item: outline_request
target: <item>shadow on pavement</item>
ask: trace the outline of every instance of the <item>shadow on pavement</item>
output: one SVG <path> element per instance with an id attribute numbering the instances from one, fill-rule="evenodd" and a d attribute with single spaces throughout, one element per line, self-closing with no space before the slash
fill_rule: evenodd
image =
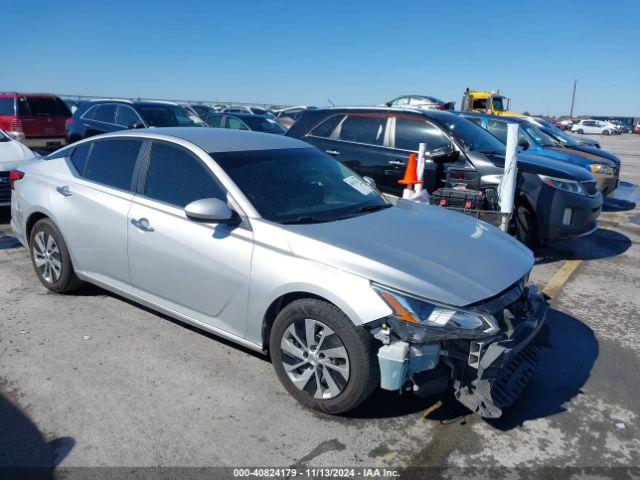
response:
<path id="1" fill-rule="evenodd" d="M 618 188 L 613 195 L 604 199 L 602 211 L 605 212 L 617 212 L 633 210 L 637 204 L 634 200 L 638 200 L 637 189 L 637 185 L 624 181 L 620 183 Z"/>
<path id="2" fill-rule="evenodd" d="M 536 265 L 551 263 L 564 260 L 593 260 L 613 257 L 621 254 L 628 250 L 632 243 L 629 237 L 617 231 L 600 228 L 590 235 L 552 244 L 537 248 L 534 252 L 536 259 Z"/>
<path id="3" fill-rule="evenodd" d="M 70 437 L 60 437 L 48 442 L 35 424 L 15 405 L 0 392 L 0 478 L 17 479 L 54 479 L 53 469 L 69 454 L 76 442 Z"/>

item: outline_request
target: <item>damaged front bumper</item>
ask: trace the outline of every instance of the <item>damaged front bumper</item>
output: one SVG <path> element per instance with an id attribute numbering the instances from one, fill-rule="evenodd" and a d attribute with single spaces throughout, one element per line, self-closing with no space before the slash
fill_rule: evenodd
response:
<path id="1" fill-rule="evenodd" d="M 548 303 L 538 295 L 532 299 L 533 311 L 527 319 L 516 324 L 509 337 L 477 341 L 472 341 L 469 347 L 469 355 L 466 365 L 460 360 L 450 362 L 452 369 L 451 377 L 456 399 L 469 409 L 485 418 L 499 418 L 502 414 L 502 410 L 510 405 L 518 398 L 533 376 L 537 362 L 540 347 L 548 346 L 548 336 L 546 320 Z"/>
<path id="2" fill-rule="evenodd" d="M 548 304 L 535 288 L 519 286 L 520 290 L 509 292 L 504 297 L 509 299 L 509 304 L 499 304 L 501 332 L 489 338 L 474 340 L 452 340 L 428 344 L 414 344 L 393 338 L 393 332 L 389 332 L 390 340 L 378 352 L 381 375 L 381 388 L 389 390 L 412 390 L 420 396 L 439 394 L 452 384 L 456 399 L 472 411 L 487 419 L 501 417 L 503 409 L 512 404 L 520 395 L 533 376 L 537 362 L 540 347 L 549 346 L 546 319 Z"/>

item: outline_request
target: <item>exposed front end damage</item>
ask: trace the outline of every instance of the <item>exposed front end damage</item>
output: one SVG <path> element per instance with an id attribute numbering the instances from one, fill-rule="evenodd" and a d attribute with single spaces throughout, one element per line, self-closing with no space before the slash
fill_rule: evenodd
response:
<path id="1" fill-rule="evenodd" d="M 503 414 L 503 409 L 514 403 L 534 375 L 540 349 L 548 345 L 546 317 L 548 304 L 535 287 L 528 287 L 524 279 L 497 296 L 469 307 L 474 311 L 488 312 L 498 328 L 492 330 L 490 335 L 480 335 L 476 338 L 447 338 L 437 342 L 429 342 L 429 336 L 422 342 L 412 341 L 394 321 L 385 322 L 374 333 L 384 344 L 378 352 L 381 374 L 381 388 L 402 391 L 411 390 L 422 397 L 443 392 L 449 385 L 453 387 L 455 398 L 472 411 L 486 418 L 498 418 Z"/>

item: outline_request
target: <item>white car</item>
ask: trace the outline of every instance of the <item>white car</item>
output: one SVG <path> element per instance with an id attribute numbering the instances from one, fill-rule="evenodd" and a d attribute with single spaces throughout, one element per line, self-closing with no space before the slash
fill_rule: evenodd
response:
<path id="1" fill-rule="evenodd" d="M 573 124 L 571 131 L 576 133 L 583 134 L 583 133 L 598 134 L 608 135 L 613 134 L 617 134 L 618 130 L 613 126 L 605 122 L 597 120 L 590 120 L 582 120 L 577 123 Z"/>
<path id="2" fill-rule="evenodd" d="M 0 129 L 0 208 L 9 207 L 11 203 L 11 190 L 10 171 L 40 159 L 40 156 L 10 135 Z"/>

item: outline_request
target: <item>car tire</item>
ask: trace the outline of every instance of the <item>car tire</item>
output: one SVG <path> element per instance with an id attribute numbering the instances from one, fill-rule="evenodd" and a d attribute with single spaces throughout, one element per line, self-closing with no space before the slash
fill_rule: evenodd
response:
<path id="1" fill-rule="evenodd" d="M 294 301 L 285 307 L 277 316 L 271 329 L 269 341 L 271 361 L 278 377 L 288 392 L 302 404 L 312 409 L 329 414 L 340 414 L 353 409 L 369 397 L 379 383 L 379 370 L 376 354 L 376 341 L 367 329 L 354 325 L 348 317 L 334 305 L 318 299 L 309 298 Z"/>
<path id="2" fill-rule="evenodd" d="M 602 134 L 606 136 L 610 135 L 610 131 L 609 130 L 605 130 L 601 133 L 604 133 Z"/>
<path id="3" fill-rule="evenodd" d="M 67 293 L 75 290 L 81 286 L 82 282 L 75 274 L 68 249 L 62 235 L 54 223 L 48 217 L 38 221 L 31 230 L 29 241 L 31 260 L 39 280 L 49 290 L 56 293 Z"/>
<path id="4" fill-rule="evenodd" d="M 581 129 L 579 129 L 575 131 L 579 134 L 584 134 L 584 131 Z"/>
<path id="5" fill-rule="evenodd" d="M 537 225 L 535 213 L 526 205 L 521 204 L 515 206 L 512 225 L 512 229 L 513 233 L 520 242 L 531 247 L 537 246 L 539 242 L 537 230 Z"/>

